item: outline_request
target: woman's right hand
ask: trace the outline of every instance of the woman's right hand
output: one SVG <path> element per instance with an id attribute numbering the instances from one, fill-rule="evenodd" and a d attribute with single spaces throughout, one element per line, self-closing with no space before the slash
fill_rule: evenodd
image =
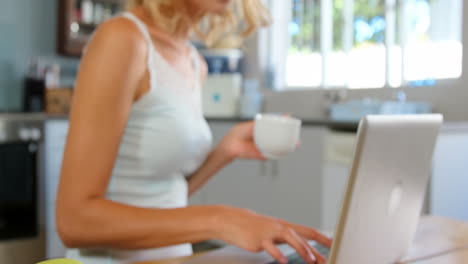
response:
<path id="1" fill-rule="evenodd" d="M 217 219 L 218 226 L 220 226 L 218 238 L 226 242 L 252 252 L 267 251 L 278 263 L 287 263 L 287 259 L 276 246 L 276 244 L 283 243 L 287 243 L 297 251 L 307 263 L 313 263 L 326 264 L 326 259 L 316 251 L 313 247 L 309 245 L 308 240 L 314 240 L 323 245 L 329 247 L 331 246 L 332 240 L 314 229 L 294 224 L 281 220 L 257 214 L 251 211 L 243 209 L 227 207 L 222 207 Z"/>

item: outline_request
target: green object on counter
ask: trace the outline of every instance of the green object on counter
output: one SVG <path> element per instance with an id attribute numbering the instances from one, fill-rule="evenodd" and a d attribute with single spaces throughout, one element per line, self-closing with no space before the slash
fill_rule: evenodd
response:
<path id="1" fill-rule="evenodd" d="M 67 259 L 55 259 L 53 260 L 49 260 L 37 263 L 35 264 L 84 264 L 80 262 L 75 260 Z"/>

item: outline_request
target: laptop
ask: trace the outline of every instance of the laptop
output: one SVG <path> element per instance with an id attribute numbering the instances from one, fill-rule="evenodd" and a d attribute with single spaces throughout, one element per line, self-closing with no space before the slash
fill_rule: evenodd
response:
<path id="1" fill-rule="evenodd" d="M 333 245 L 330 251 L 318 248 L 327 258 L 329 264 L 342 264 L 357 263 L 361 264 L 394 263 L 403 258 L 411 243 L 416 230 L 424 200 L 424 196 L 429 178 L 433 153 L 443 119 L 441 115 L 418 115 L 368 116 L 362 119 L 359 126 L 357 143 L 355 149 L 354 160 L 350 173 L 339 219 L 334 235 Z M 272 258 L 265 253 L 255 254 L 247 252 L 232 246 L 227 247 L 189 260 L 183 264 L 208 264 L 212 263 L 235 264 L 258 264 L 275 263 Z M 305 263 L 288 245 L 283 245 L 279 248 L 288 258 L 290 263 Z"/>

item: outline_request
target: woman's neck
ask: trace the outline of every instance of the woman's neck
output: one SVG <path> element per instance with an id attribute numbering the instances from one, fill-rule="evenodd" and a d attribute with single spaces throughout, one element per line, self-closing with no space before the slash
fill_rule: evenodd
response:
<path id="1" fill-rule="evenodd" d="M 171 33 L 165 30 L 155 23 L 150 14 L 144 7 L 138 7 L 130 11 L 143 20 L 144 23 L 148 25 L 148 29 L 150 34 L 154 41 L 158 42 L 166 47 L 170 48 L 178 52 L 185 52 L 187 48 L 187 42 L 189 41 L 190 33 L 191 29 L 187 26 L 181 27 L 178 28 L 177 32 Z"/>
<path id="2" fill-rule="evenodd" d="M 185 19 L 181 19 L 178 25 L 176 25 L 175 31 L 173 35 L 176 39 L 188 41 L 192 32 L 194 28 L 200 21 L 204 15 L 203 11 L 199 10 L 195 7 L 189 6 L 184 6 L 182 12 L 184 12 L 183 16 L 185 16 Z"/>
<path id="3" fill-rule="evenodd" d="M 187 6 L 185 10 L 191 10 L 187 14 L 183 20 L 182 18 L 176 26 L 173 32 L 166 31 L 167 29 L 162 28 L 156 23 L 152 20 L 151 16 L 147 10 L 143 7 L 139 7 L 133 10 L 134 13 L 144 18 L 149 25 L 151 25 L 150 31 L 156 35 L 164 41 L 176 47 L 183 48 L 190 39 L 190 37 L 194 28 L 199 22 L 203 16 L 203 12 L 197 11 L 193 8 Z"/>

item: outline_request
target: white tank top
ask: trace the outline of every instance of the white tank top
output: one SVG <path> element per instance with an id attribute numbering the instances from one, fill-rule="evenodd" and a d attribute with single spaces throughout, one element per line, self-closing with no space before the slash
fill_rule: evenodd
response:
<path id="1" fill-rule="evenodd" d="M 204 161 L 211 149 L 212 135 L 207 123 L 203 116 L 201 103 L 200 72 L 200 58 L 192 45 L 192 59 L 197 79 L 189 80 L 178 71 L 161 56 L 155 48 L 145 24 L 131 13 L 125 13 L 121 16 L 135 22 L 148 44 L 148 67 L 150 78 L 150 91 L 144 96 L 132 105 L 131 112 L 120 145 L 115 165 L 107 193 L 107 198 L 113 201 L 139 207 L 152 208 L 178 208 L 187 206 L 187 183 L 185 177 L 197 170 Z M 103 249 L 96 250 L 80 249 L 67 249 L 67 257 L 73 259 L 92 264 L 114 264 L 153 260 L 191 255 L 192 251 L 190 243 L 170 247 L 141 250 L 125 250 Z"/>

